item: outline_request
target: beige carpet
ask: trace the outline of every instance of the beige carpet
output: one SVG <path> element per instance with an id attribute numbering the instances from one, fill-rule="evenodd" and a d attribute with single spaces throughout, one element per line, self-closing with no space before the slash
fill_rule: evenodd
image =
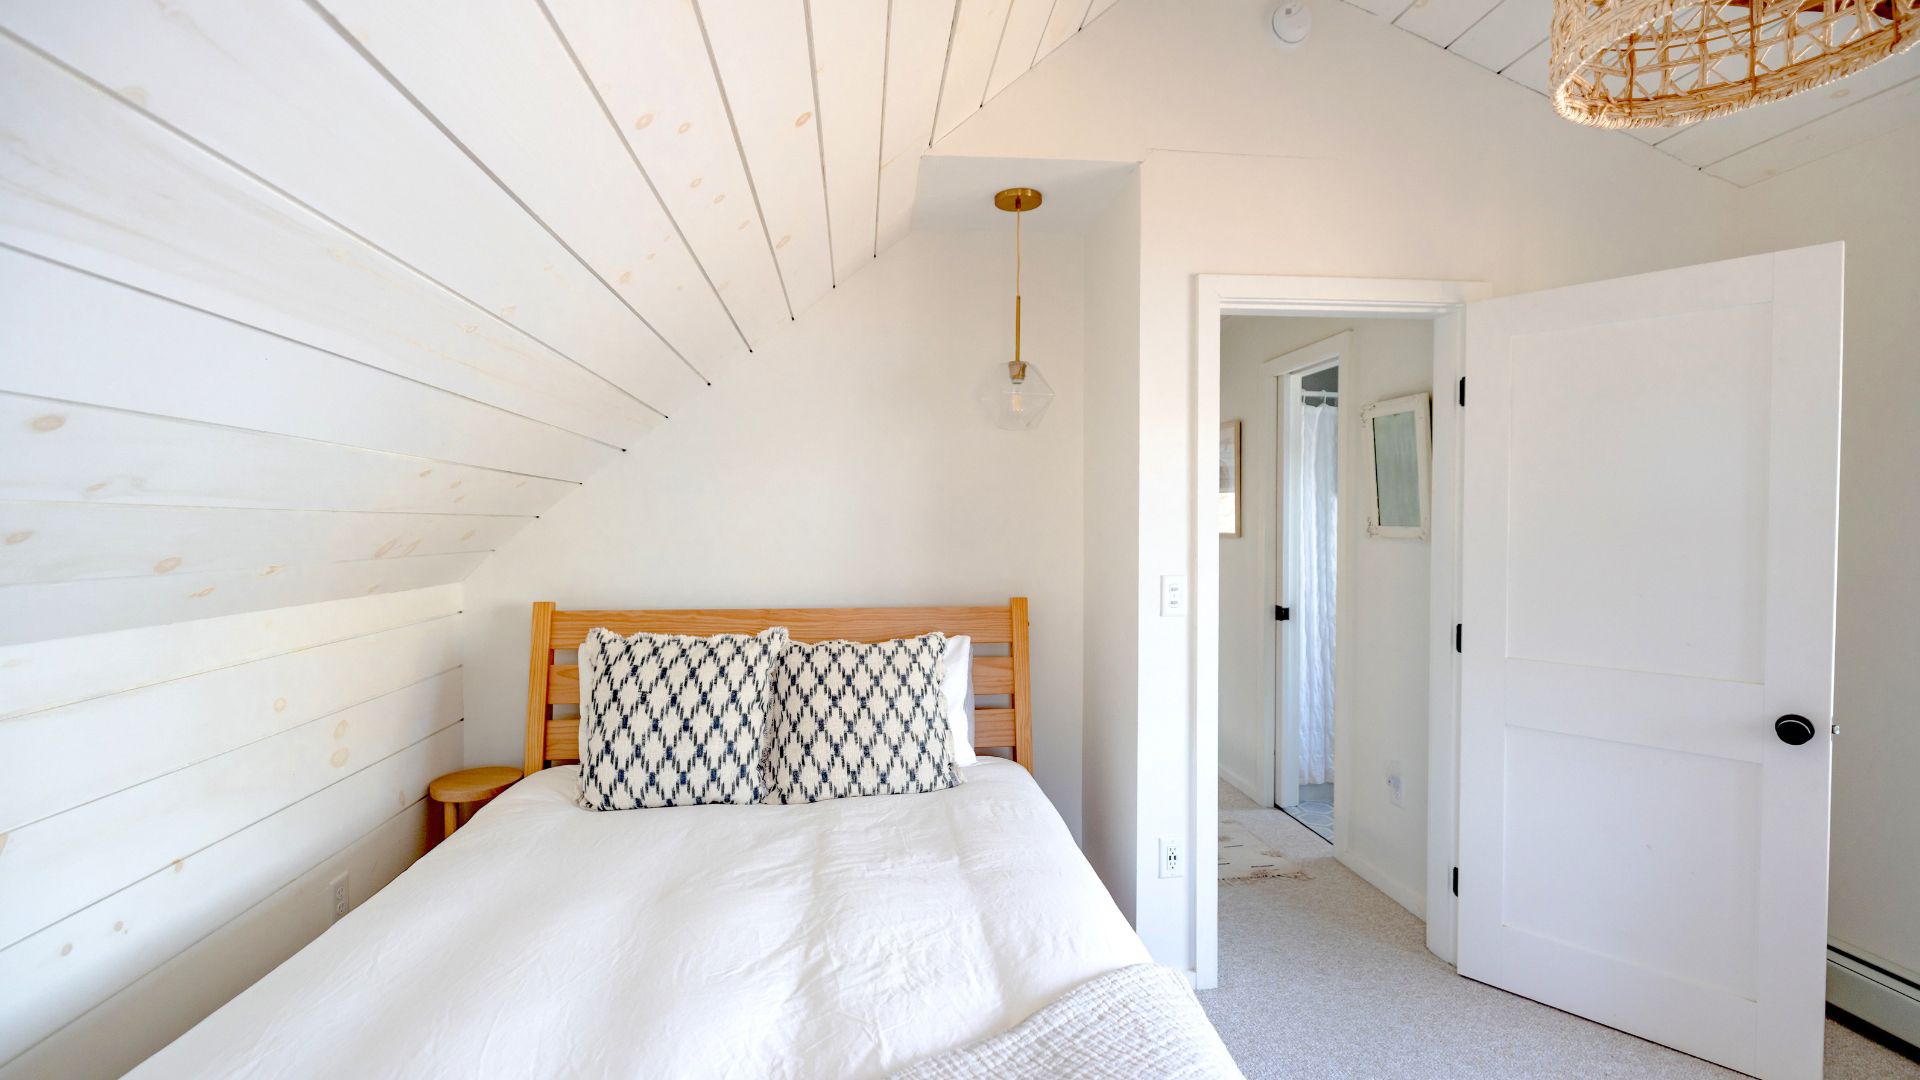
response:
<path id="1" fill-rule="evenodd" d="M 1219 828 L 1218 861 L 1217 876 L 1222 885 L 1275 877 L 1288 877 L 1302 879 L 1309 877 L 1298 866 L 1260 839 L 1246 826 L 1231 820 L 1221 820 Z"/>
<path id="2" fill-rule="evenodd" d="M 1247 1078 L 1551 1078 L 1738 1077 L 1728 1070 L 1457 976 L 1424 948 L 1424 924 L 1334 860 L 1326 842 L 1278 810 L 1262 810 L 1222 782 L 1222 819 L 1242 826 L 1310 875 L 1307 879 L 1267 878 L 1220 888 L 1220 986 L 1198 995 Z M 1830 1021 L 1827 1022 L 1827 1080 L 1920 1078 L 1920 1065 Z"/>

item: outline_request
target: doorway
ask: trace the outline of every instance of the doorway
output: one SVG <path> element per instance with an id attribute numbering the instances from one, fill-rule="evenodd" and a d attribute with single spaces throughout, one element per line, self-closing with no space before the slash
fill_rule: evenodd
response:
<path id="1" fill-rule="evenodd" d="M 1342 354 L 1350 349 L 1350 330 L 1329 342 L 1274 358 L 1267 367 L 1278 370 L 1276 411 L 1279 419 L 1276 560 L 1280 585 L 1276 607 L 1278 694 L 1276 708 L 1276 806 L 1331 845 L 1335 838 L 1335 674 L 1340 516 L 1339 481 L 1339 383 Z"/>

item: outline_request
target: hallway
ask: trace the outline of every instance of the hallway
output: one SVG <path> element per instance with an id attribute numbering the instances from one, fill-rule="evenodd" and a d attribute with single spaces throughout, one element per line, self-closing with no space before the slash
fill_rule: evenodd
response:
<path id="1" fill-rule="evenodd" d="M 1458 976 L 1424 947 L 1424 924 L 1334 860 L 1327 842 L 1277 809 L 1264 809 L 1221 782 L 1221 819 L 1237 821 L 1307 873 L 1307 880 L 1274 877 L 1220 883 L 1220 986 L 1198 996 L 1248 1080 L 1303 1077 L 1399 1078 L 1484 1077 L 1734 1078 L 1740 1074 Z M 1828 1020 L 1826 1064 L 1827 1080 L 1920 1080 L 1920 1065 Z"/>

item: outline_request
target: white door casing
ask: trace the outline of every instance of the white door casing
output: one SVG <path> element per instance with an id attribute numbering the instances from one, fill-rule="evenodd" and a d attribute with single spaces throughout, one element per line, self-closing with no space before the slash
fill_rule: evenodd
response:
<path id="1" fill-rule="evenodd" d="M 1466 309 L 1458 959 L 1460 973 L 1769 1080 L 1820 1076 L 1824 987 L 1841 353 L 1843 246 L 1832 244 L 1468 304 Z M 1812 719 L 1812 741 L 1790 747 L 1773 730 L 1785 713 Z"/>

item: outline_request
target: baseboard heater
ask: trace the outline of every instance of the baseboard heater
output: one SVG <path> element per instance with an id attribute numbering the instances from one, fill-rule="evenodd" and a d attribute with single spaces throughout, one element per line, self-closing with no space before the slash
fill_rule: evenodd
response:
<path id="1" fill-rule="evenodd" d="M 1829 1004 L 1911 1045 L 1920 1045 L 1920 984 L 1877 963 L 1831 945 L 1828 950 L 1827 999 Z"/>

